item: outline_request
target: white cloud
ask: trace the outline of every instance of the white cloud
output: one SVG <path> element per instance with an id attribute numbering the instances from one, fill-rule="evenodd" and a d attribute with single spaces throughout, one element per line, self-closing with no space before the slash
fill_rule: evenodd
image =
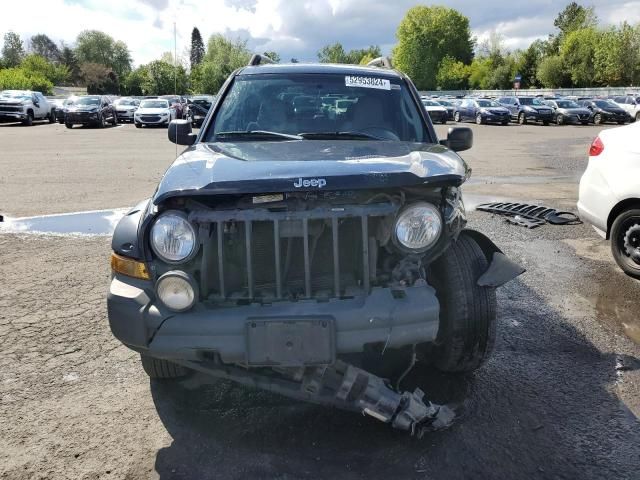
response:
<path id="1" fill-rule="evenodd" d="M 339 41 L 348 49 L 378 44 L 387 54 L 395 42 L 395 31 L 407 9 L 415 5 L 416 0 L 294 0 L 30 0 L 25 15 L 25 5 L 14 1 L 3 2 L 3 13 L 0 19 L 0 34 L 13 29 L 26 40 L 35 33 L 45 33 L 55 40 L 72 44 L 80 31 L 87 29 L 103 30 L 128 45 L 136 64 L 146 63 L 173 49 L 173 23 L 177 26 L 178 52 L 189 46 L 192 27 L 197 26 L 206 40 L 213 32 L 244 36 L 255 50 L 276 50 L 286 59 L 293 57 L 314 62 L 318 50 L 328 43 Z M 553 31 L 553 19 L 568 1 L 554 0 L 531 0 L 524 2 L 497 0 L 442 0 L 441 3 L 458 10 L 469 17 L 474 34 L 483 40 L 492 30 L 501 33 L 508 48 L 521 48 L 538 38 L 544 38 Z M 640 22 L 640 1 L 616 0 L 591 0 L 603 23 L 616 24 L 622 21 Z"/>

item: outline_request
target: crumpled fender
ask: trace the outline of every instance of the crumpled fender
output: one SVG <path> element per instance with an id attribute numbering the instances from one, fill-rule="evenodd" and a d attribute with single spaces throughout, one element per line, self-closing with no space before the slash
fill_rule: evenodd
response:
<path id="1" fill-rule="evenodd" d="M 493 241 L 483 234 L 475 230 L 469 229 L 465 229 L 459 234 L 469 236 L 479 245 L 489 262 L 489 266 L 485 273 L 478 278 L 477 285 L 485 287 L 499 287 L 514 279 L 526 271 L 526 269 L 508 258 Z"/>

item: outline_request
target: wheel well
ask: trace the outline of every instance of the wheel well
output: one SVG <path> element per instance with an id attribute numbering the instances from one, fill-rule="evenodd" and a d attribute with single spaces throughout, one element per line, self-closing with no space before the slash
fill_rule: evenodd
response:
<path id="1" fill-rule="evenodd" d="M 607 221 L 607 227 L 606 238 L 609 239 L 611 227 L 616 218 L 624 211 L 635 207 L 640 209 L 640 198 L 631 198 L 623 200 L 614 206 L 609 215 Z"/>
<path id="2" fill-rule="evenodd" d="M 29 113 L 33 116 L 34 116 L 34 112 L 33 109 L 29 108 L 27 111 L 28 115 Z"/>

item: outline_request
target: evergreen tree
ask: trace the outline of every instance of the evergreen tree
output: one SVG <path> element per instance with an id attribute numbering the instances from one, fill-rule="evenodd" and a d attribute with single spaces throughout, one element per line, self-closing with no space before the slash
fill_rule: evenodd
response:
<path id="1" fill-rule="evenodd" d="M 201 63 L 205 55 L 205 49 L 203 41 L 200 33 L 198 28 L 194 27 L 192 31 L 191 38 L 190 64 L 192 70 Z"/>

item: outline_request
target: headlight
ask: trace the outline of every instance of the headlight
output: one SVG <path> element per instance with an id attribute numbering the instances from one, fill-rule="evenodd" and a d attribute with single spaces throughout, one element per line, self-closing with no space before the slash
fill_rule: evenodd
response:
<path id="1" fill-rule="evenodd" d="M 166 307 L 174 311 L 179 312 L 185 311 L 191 308 L 195 302 L 195 298 L 194 283 L 186 273 L 179 271 L 170 271 L 161 276 L 156 285 L 156 291 L 159 299 Z"/>
<path id="2" fill-rule="evenodd" d="M 425 250 L 436 242 L 440 235 L 442 228 L 442 221 L 439 213 L 435 206 L 424 202 L 420 202 L 412 205 L 404 209 L 397 218 L 395 228 L 395 232 L 396 238 L 400 245 L 411 250 L 420 251 Z"/>
<path id="3" fill-rule="evenodd" d="M 196 253 L 196 237 L 194 229 L 181 212 L 170 211 L 160 216 L 155 222 L 151 230 L 151 246 L 154 252 L 163 260 L 169 263 L 178 263 L 184 261 Z"/>

